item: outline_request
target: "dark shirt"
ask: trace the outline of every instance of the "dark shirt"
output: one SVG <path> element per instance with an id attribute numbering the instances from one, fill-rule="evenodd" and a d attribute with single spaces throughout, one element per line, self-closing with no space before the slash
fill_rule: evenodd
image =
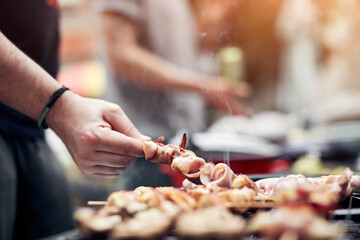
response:
<path id="1" fill-rule="evenodd" d="M 50 74 L 55 78 L 58 70 L 58 65 L 59 23 L 58 24 L 59 12 L 55 0 L 0 0 L 0 31 L 22 51 L 36 62 Z M 16 134 L 35 137 L 42 137 L 44 133 L 37 125 L 36 121 L 7 106 L 0 102 L 0 130 Z"/>

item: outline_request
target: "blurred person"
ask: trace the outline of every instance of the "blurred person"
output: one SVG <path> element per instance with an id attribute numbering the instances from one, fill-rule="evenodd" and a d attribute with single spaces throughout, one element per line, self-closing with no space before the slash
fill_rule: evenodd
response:
<path id="1" fill-rule="evenodd" d="M 254 93 L 242 102 L 251 110 L 253 115 L 262 111 L 279 110 L 276 99 L 278 94 L 279 64 L 281 44 L 274 31 L 279 12 L 284 1 L 272 0 L 264 0 L 260 1 L 246 0 L 237 1 L 231 0 L 192 0 L 195 14 L 198 24 L 199 33 L 206 33 L 206 36 L 200 38 L 201 45 L 208 49 L 219 49 L 224 46 L 230 45 L 240 47 L 244 55 L 244 78 L 247 83 L 251 85 Z"/>
<path id="2" fill-rule="evenodd" d="M 38 0 L 34 1 L 15 0 L 15 1 L 0 1 L 0 168 L 0 239 L 37 239 L 73 228 L 72 207 L 69 186 L 61 167 L 45 141 L 43 129 L 39 128 L 38 124 L 44 128 L 48 125 L 64 142 L 79 168 L 84 174 L 105 177 L 114 177 L 139 156 L 143 156 L 141 135 L 132 124 L 119 106 L 100 100 L 84 98 L 64 89 L 54 80 L 58 67 L 58 44 L 59 38 L 58 18 L 59 12 L 55 1 Z M 56 100 L 47 113 L 44 107 L 50 98 Z M 55 99 L 53 94 L 60 89 L 64 92 Z"/>
<path id="3" fill-rule="evenodd" d="M 244 84 L 230 85 L 227 80 L 216 75 L 216 64 L 201 64 L 209 61 L 200 54 L 196 24 L 193 10 L 189 1 L 177 0 L 168 1 L 164 0 L 97 0 L 94 5 L 101 13 L 101 23 L 105 37 L 106 49 L 106 55 L 105 60 L 109 71 L 108 86 L 103 98 L 121 104 L 127 114 L 141 132 L 155 139 L 160 136 L 173 137 L 180 131 L 190 134 L 194 132 L 205 130 L 208 124 L 210 112 L 208 106 L 221 111 L 232 114 L 247 114 L 237 98 L 243 98 L 249 95 L 249 87 Z M 135 162 L 120 176 L 118 188 L 129 190 L 141 185 L 154 186 L 170 185 L 171 183 L 167 177 L 159 173 L 157 165 L 139 159 Z"/>
<path id="4" fill-rule="evenodd" d="M 316 106 L 315 119 L 320 122 L 325 123 L 343 121 L 358 121 L 360 118 L 360 111 L 359 107 L 360 101 L 360 63 L 359 59 L 360 53 L 360 18 L 359 14 L 360 6 L 360 2 L 352 0 L 317 0 L 315 2 L 321 14 L 321 31 L 318 32 L 322 49 L 321 64 L 321 72 L 320 88 L 321 88 L 319 104 Z"/>
<path id="5" fill-rule="evenodd" d="M 280 63 L 280 80 L 278 94 L 278 108 L 288 113 L 295 113 L 300 118 L 309 119 L 311 114 L 310 109 L 317 103 L 319 94 L 319 66 L 320 46 L 319 41 L 320 19 L 320 15 L 317 7 L 312 0 L 305 0 L 301 1 L 293 0 L 284 0 L 282 6 L 278 15 L 275 29 L 278 37 L 282 44 L 282 51 Z"/>

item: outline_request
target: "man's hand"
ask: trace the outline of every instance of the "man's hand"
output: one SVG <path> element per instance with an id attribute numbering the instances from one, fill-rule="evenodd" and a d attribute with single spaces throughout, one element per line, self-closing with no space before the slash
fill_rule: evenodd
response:
<path id="1" fill-rule="evenodd" d="M 62 139 L 81 171 L 85 174 L 106 177 L 115 177 L 137 158 L 144 155 L 141 135 L 124 113 L 120 107 L 114 104 L 99 100 L 81 97 L 67 90 L 55 103 L 50 110 L 45 120 L 49 127 Z M 0 101 L 5 104 L 27 115 L 35 120 L 39 119 L 45 103 L 60 86 L 52 77 L 18 49 L 0 32 Z"/>
<path id="2" fill-rule="evenodd" d="M 70 92 L 65 92 L 58 100 L 50 111 L 45 121 L 63 141 L 82 173 L 89 175 L 104 177 L 115 177 L 127 167 L 131 162 L 144 155 L 143 150 L 143 143 L 141 134 L 134 126 L 119 106 L 102 100 L 85 98 L 79 96 Z"/>

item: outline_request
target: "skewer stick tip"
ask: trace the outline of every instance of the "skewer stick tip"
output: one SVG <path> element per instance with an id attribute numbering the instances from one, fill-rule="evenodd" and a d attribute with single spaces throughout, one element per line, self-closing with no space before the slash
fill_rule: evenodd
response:
<path id="1" fill-rule="evenodd" d="M 91 206 L 101 206 L 106 205 L 107 202 L 105 201 L 88 201 L 88 205 Z"/>

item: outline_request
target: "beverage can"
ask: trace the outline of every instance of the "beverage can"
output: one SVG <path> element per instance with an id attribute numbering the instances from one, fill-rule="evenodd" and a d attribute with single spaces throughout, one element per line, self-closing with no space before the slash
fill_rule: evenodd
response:
<path id="1" fill-rule="evenodd" d="M 231 83 L 239 83 L 243 81 L 244 81 L 244 55 L 242 49 L 238 47 L 232 46 L 228 47 L 225 47 L 220 50 L 218 54 L 219 61 L 220 67 L 220 72 L 221 76 L 226 77 L 230 82 Z"/>

